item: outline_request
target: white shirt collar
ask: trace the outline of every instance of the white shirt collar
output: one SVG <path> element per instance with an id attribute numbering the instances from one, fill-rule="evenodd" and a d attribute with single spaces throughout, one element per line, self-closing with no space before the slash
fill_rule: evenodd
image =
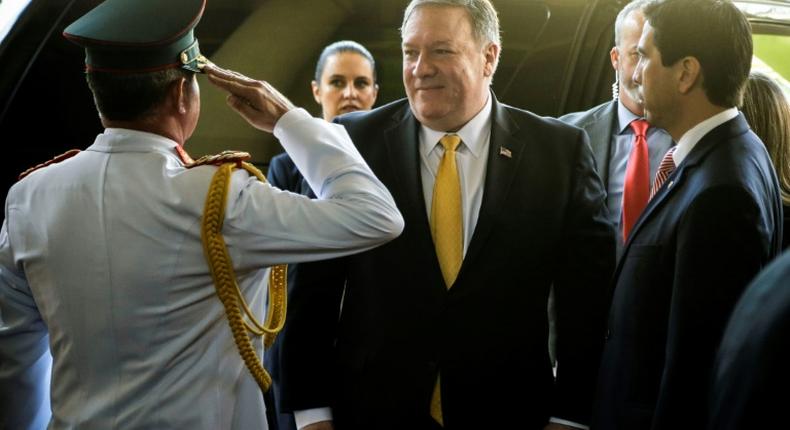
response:
<path id="1" fill-rule="evenodd" d="M 737 108 L 733 107 L 712 116 L 699 123 L 684 134 L 678 141 L 676 150 L 673 154 L 673 159 L 677 167 L 684 160 L 702 138 L 715 128 L 724 123 L 738 116 L 739 112 Z"/>
<path id="2" fill-rule="evenodd" d="M 435 148 L 441 138 L 447 134 L 456 134 L 461 138 L 462 142 L 461 146 L 465 146 L 475 158 L 480 156 L 490 133 L 492 117 L 492 98 L 489 92 L 487 101 L 481 110 L 457 132 L 451 133 L 431 129 L 426 126 L 421 124 L 419 134 L 421 155 L 425 157 Z"/>
<path id="3" fill-rule="evenodd" d="M 629 127 L 630 123 L 635 120 L 644 118 L 635 114 L 628 109 L 622 102 L 618 101 L 617 105 L 618 107 L 618 117 L 619 127 L 618 134 L 624 134 Z"/>

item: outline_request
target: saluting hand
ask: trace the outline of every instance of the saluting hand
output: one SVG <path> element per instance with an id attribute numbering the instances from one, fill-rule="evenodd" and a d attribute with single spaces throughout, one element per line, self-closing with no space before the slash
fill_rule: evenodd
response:
<path id="1" fill-rule="evenodd" d="M 334 430 L 333 421 L 321 421 L 306 426 L 301 430 Z"/>
<path id="2" fill-rule="evenodd" d="M 548 423 L 544 428 L 544 430 L 579 430 L 579 428 L 577 427 L 562 424 L 554 423 Z"/>
<path id="3" fill-rule="evenodd" d="M 216 65 L 210 64 L 204 68 L 210 82 L 229 93 L 227 100 L 228 104 L 253 126 L 261 130 L 272 132 L 277 121 L 294 106 L 289 100 L 267 82 L 249 78 L 236 72 L 220 68 Z"/>

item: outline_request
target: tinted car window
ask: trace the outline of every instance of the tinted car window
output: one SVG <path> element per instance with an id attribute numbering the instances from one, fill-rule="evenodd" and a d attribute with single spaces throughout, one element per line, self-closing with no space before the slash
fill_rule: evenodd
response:
<path id="1" fill-rule="evenodd" d="M 376 59 L 380 90 L 377 106 L 404 97 L 401 75 L 400 23 L 407 0 L 341 0 L 317 2 L 313 0 L 209 0 L 202 20 L 196 31 L 203 52 L 216 62 L 256 78 L 267 79 L 296 103 L 318 117 L 320 110 L 312 98 L 309 85 L 319 53 L 326 44 L 343 39 L 353 39 L 368 47 Z M 102 129 L 84 78 L 83 51 L 60 36 L 68 24 L 98 4 L 100 0 L 33 0 L 0 46 L 0 134 L 6 154 L 0 178 L 0 195 L 3 199 L 19 172 L 72 148 L 85 149 Z M 554 116 L 588 108 L 609 99 L 614 76 L 608 53 L 612 46 L 614 19 L 627 0 L 492 0 L 499 12 L 502 29 L 503 52 L 492 87 L 500 101 L 544 115 Z M 251 128 L 227 109 L 222 95 L 200 77 L 203 102 L 199 126 L 186 148 L 194 156 L 230 149 L 250 151 L 256 164 L 265 169 L 270 158 L 282 150 L 272 137 Z M 757 52 L 765 63 L 786 77 L 787 55 L 762 53 L 768 51 L 787 52 L 779 38 L 788 34 L 788 2 L 737 2 L 749 15 L 757 35 Z"/>

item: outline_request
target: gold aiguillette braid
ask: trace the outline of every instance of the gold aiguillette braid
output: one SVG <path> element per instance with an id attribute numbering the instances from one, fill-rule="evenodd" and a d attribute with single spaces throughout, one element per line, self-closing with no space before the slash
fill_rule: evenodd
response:
<path id="1" fill-rule="evenodd" d="M 271 267 L 268 292 L 269 302 L 265 324 L 261 324 L 255 317 L 246 302 L 238 285 L 229 253 L 221 232 L 224 219 L 224 214 L 232 171 L 240 165 L 236 161 L 220 165 L 213 177 L 206 200 L 201 231 L 204 253 L 210 268 L 218 296 L 224 307 L 236 346 L 246 366 L 262 390 L 267 392 L 271 384 L 271 377 L 263 367 L 247 332 L 263 337 L 264 347 L 268 349 L 285 323 L 287 291 L 286 281 L 287 275 L 287 265 L 279 265 Z M 249 163 L 242 162 L 240 166 L 265 183 L 265 178 L 259 170 Z"/>

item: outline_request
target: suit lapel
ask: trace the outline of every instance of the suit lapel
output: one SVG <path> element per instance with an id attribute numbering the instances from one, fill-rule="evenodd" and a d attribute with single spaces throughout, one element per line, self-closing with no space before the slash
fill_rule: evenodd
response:
<path id="1" fill-rule="evenodd" d="M 413 245 L 421 247 L 428 247 L 435 254 L 423 192 L 422 186 L 419 151 L 418 123 L 411 111 L 408 104 L 393 117 L 394 124 L 384 132 L 388 157 L 396 188 L 390 189 L 406 222 L 407 228 L 415 229 L 415 237 L 419 238 L 419 242 Z M 438 260 L 434 257 L 437 262 L 436 270 L 438 271 Z"/>
<path id="2" fill-rule="evenodd" d="M 688 171 L 693 169 L 694 165 L 686 163 L 686 159 L 666 180 L 664 184 L 659 191 L 649 202 L 638 219 L 629 237 L 624 249 L 624 254 L 630 246 L 631 242 L 641 228 L 666 201 L 675 191 L 681 188 Z"/>
<path id="3" fill-rule="evenodd" d="M 472 264 L 481 251 L 492 229 L 496 215 L 503 207 L 524 152 L 522 143 L 514 137 L 519 128 L 510 116 L 505 107 L 493 98 L 492 103 L 492 120 L 486 173 L 483 196 L 477 223 L 459 274 L 459 278 L 463 276 L 466 267 Z M 510 156 L 501 155 L 503 149 L 509 152 Z"/>
<path id="4" fill-rule="evenodd" d="M 590 142 L 594 157 L 596 161 L 598 173 L 604 185 L 608 185 L 609 168 L 612 136 L 620 130 L 614 130 L 617 123 L 617 101 L 612 101 L 601 111 L 595 115 L 589 126 L 584 126 L 588 131 Z"/>

